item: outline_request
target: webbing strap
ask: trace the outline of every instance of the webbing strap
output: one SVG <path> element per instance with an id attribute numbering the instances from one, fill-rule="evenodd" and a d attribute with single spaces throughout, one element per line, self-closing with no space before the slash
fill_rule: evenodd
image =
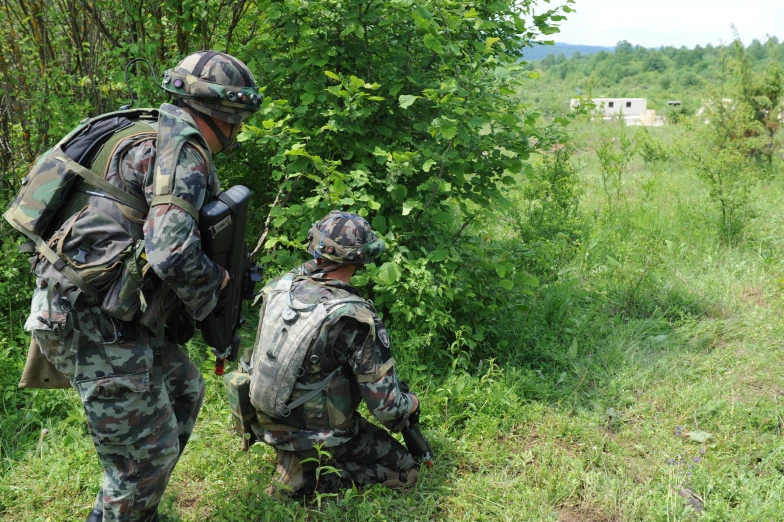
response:
<path id="1" fill-rule="evenodd" d="M 67 169 L 82 177 L 85 181 L 107 193 L 127 206 L 139 210 L 147 208 L 147 204 L 145 200 L 134 196 L 113 185 L 90 170 L 82 166 L 66 156 L 57 156 L 56 159 L 63 162 Z"/>
<path id="2" fill-rule="evenodd" d="M 105 174 L 106 168 L 118 144 L 123 140 L 133 135 L 147 132 L 151 134 L 155 132 L 151 126 L 141 121 L 137 121 L 130 126 L 115 133 L 112 136 L 101 148 L 98 154 L 93 161 L 90 168 L 95 174 L 103 178 Z"/>
<path id="3" fill-rule="evenodd" d="M 91 296 L 99 302 L 103 301 L 103 296 L 92 286 L 87 283 L 69 266 L 65 262 L 55 251 L 51 249 L 41 237 L 28 231 L 26 234 L 34 241 L 38 250 L 54 267 L 60 271 L 76 286 L 83 292 Z"/>
<path id="4" fill-rule="evenodd" d="M 368 383 L 377 382 L 384 375 L 396 364 L 396 360 L 392 357 L 380 367 L 378 369 L 374 374 L 370 375 L 360 375 L 356 376 L 357 382 L 360 383 Z"/>
<path id="5" fill-rule="evenodd" d="M 323 380 L 313 384 L 301 384 L 299 383 L 295 384 L 295 388 L 300 389 L 307 389 L 311 390 L 306 394 L 294 401 L 286 405 L 289 411 L 293 410 L 299 406 L 305 403 L 315 396 L 328 386 L 340 370 L 342 367 L 338 367 Z"/>
<path id="6" fill-rule="evenodd" d="M 152 207 L 164 204 L 171 204 L 175 205 L 183 210 L 191 216 L 195 220 L 198 225 L 200 213 L 199 212 L 194 205 L 179 197 L 170 194 L 160 195 L 154 196 L 149 206 Z"/>

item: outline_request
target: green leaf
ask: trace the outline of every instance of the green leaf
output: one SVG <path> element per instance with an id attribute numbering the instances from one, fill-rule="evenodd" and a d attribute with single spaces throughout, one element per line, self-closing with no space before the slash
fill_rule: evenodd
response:
<path id="1" fill-rule="evenodd" d="M 400 275 L 400 271 L 398 267 L 394 263 L 390 262 L 386 262 L 379 268 L 376 277 L 376 281 L 385 286 L 389 286 L 395 283 L 398 279 Z"/>
<path id="2" fill-rule="evenodd" d="M 272 129 L 275 125 L 275 121 L 273 120 L 266 120 L 262 121 L 262 126 L 266 129 Z"/>
<path id="3" fill-rule="evenodd" d="M 688 433 L 689 440 L 700 443 L 703 443 L 710 439 L 714 437 L 711 433 L 703 431 L 692 431 Z"/>
<path id="4" fill-rule="evenodd" d="M 387 231 L 387 225 L 386 218 L 382 215 L 377 215 L 372 219 L 371 223 L 372 229 L 380 234 L 385 234 Z"/>
<path id="5" fill-rule="evenodd" d="M 324 71 L 324 74 L 330 78 L 337 81 L 340 81 L 340 79 L 338 75 L 333 72 L 329 71 Z"/>
<path id="6" fill-rule="evenodd" d="M 402 215 L 406 216 L 410 214 L 413 209 L 417 207 L 419 202 L 415 200 L 408 200 L 403 203 L 402 210 Z"/>
<path id="7" fill-rule="evenodd" d="M 436 36 L 432 34 L 427 34 L 424 38 L 424 43 L 427 48 L 437 53 L 442 53 L 443 49 L 442 45 Z"/>
<path id="8" fill-rule="evenodd" d="M 316 97 L 312 94 L 308 93 L 303 93 L 300 97 L 300 99 L 302 103 L 302 105 L 308 105 L 314 101 Z"/>
<path id="9" fill-rule="evenodd" d="M 506 290 L 510 290 L 514 287 L 514 283 L 512 280 L 508 279 L 501 279 L 499 282 L 499 286 Z"/>
<path id="10" fill-rule="evenodd" d="M 440 129 L 442 136 L 446 139 L 451 139 L 455 137 L 457 130 L 456 124 L 449 122 L 441 125 Z"/>
<path id="11" fill-rule="evenodd" d="M 407 108 L 413 104 L 420 96 L 408 95 L 399 95 L 399 104 L 401 108 Z"/>
<path id="12" fill-rule="evenodd" d="M 365 81 L 357 77 L 352 75 L 350 78 L 350 82 L 353 87 L 359 88 L 364 86 L 365 85 Z"/>
<path id="13" fill-rule="evenodd" d="M 429 172 L 432 166 L 436 163 L 434 160 L 430 159 L 426 161 L 425 161 L 421 169 L 425 172 Z"/>
<path id="14" fill-rule="evenodd" d="M 334 194 L 338 195 L 343 194 L 346 190 L 346 185 L 342 179 L 336 179 L 333 184 L 332 190 Z"/>
<path id="15" fill-rule="evenodd" d="M 573 360 L 577 359 L 578 353 L 578 345 L 576 337 L 571 344 L 567 352 L 567 357 L 572 360 Z"/>
<path id="16" fill-rule="evenodd" d="M 430 259 L 431 261 L 438 262 L 443 260 L 447 258 L 449 254 L 446 250 L 442 249 L 438 249 L 440 250 L 436 250 L 431 254 Z"/>
<path id="17" fill-rule="evenodd" d="M 488 50 L 496 43 L 500 41 L 500 38 L 494 37 L 488 37 L 486 40 L 485 44 Z"/>

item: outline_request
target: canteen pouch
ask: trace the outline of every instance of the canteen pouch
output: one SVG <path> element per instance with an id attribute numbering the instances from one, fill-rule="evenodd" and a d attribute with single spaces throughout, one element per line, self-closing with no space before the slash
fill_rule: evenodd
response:
<path id="1" fill-rule="evenodd" d="M 250 398 L 250 374 L 240 371 L 233 371 L 224 375 L 223 379 L 226 390 L 233 421 L 234 429 L 242 438 L 242 449 L 245 451 L 257 440 L 252 429 L 252 425 L 256 419 L 256 409 L 251 405 Z"/>
<path id="2" fill-rule="evenodd" d="M 151 287 L 151 278 L 146 277 L 151 266 L 147 261 L 144 252 L 144 240 L 138 240 L 132 247 L 129 255 L 125 256 L 120 274 L 110 287 L 101 305 L 101 309 L 113 317 L 122 321 L 130 321 L 140 309 L 144 313 L 147 308 L 147 302 L 143 292 Z"/>

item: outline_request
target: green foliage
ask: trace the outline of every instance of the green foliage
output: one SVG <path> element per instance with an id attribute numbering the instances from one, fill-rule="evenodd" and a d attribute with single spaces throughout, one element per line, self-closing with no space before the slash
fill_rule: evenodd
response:
<path id="1" fill-rule="evenodd" d="M 733 47 L 733 54 L 722 53 L 721 83 L 714 88 L 707 88 L 704 114 L 691 119 L 684 123 L 684 133 L 689 136 L 678 141 L 677 149 L 685 164 L 692 168 L 699 177 L 707 183 L 710 197 L 721 206 L 721 227 L 727 237 L 733 237 L 741 230 L 751 188 L 758 179 L 759 169 L 756 159 L 762 150 L 772 150 L 774 140 L 765 130 L 765 124 L 760 120 L 759 99 L 747 85 L 755 83 L 756 75 L 752 76 L 747 58 L 742 47 L 737 41 Z"/>
<path id="2" fill-rule="evenodd" d="M 539 32 L 549 32 L 548 19 L 557 16 L 558 8 L 535 15 L 532 27 L 524 21 L 533 4 L 499 2 L 480 7 L 436 1 L 415 4 L 403 1 L 367 5 L 360 3 L 271 4 L 267 19 L 261 23 L 252 65 L 261 72 L 258 79 L 267 89 L 267 98 L 255 125 L 248 125 L 240 137 L 251 148 L 250 163 L 267 166 L 267 176 L 241 179 L 271 200 L 276 194 L 280 203 L 271 207 L 269 230 L 263 241 L 263 262 L 276 264 L 293 249 L 300 250 L 310 223 L 335 207 L 364 215 L 383 236 L 390 249 L 377 266 L 371 266 L 358 282 L 372 292 L 375 304 L 398 331 L 407 333 L 417 352 L 425 341 L 447 349 L 464 316 L 481 322 L 481 315 L 493 310 L 498 297 L 492 289 L 480 289 L 475 266 L 480 263 L 482 276 L 493 273 L 485 267 L 493 261 L 479 249 L 468 247 L 463 233 L 496 206 L 510 207 L 504 192 L 519 181 L 523 172 L 531 169 L 530 155 L 556 142 L 561 134 L 561 122 L 544 129 L 537 125 L 537 115 L 514 97 L 521 82 L 517 60 L 524 46 Z M 464 334 L 478 342 L 482 335 L 470 328 Z M 500 284 L 514 286 L 513 278 Z"/>
<path id="3" fill-rule="evenodd" d="M 576 54 L 569 58 L 559 55 L 551 55 L 527 65 L 528 70 L 537 72 L 544 81 L 530 82 L 520 94 L 525 102 L 537 104 L 544 114 L 557 115 L 568 111 L 568 100 L 578 94 L 600 97 L 642 97 L 648 99 L 648 108 L 666 117 L 668 122 L 677 122 L 683 116 L 691 116 L 704 104 L 703 90 L 705 86 L 718 84 L 720 76 L 721 48 L 710 45 L 687 48 L 664 47 L 655 49 L 633 46 L 627 42 L 622 48 L 624 52 L 587 54 Z M 765 97 L 772 101 L 781 82 L 772 79 L 784 64 L 784 43 L 771 36 L 766 42 L 753 41 L 747 46 L 749 66 L 752 72 L 765 75 L 773 81 L 747 84 L 747 89 L 759 92 L 761 106 L 767 104 Z M 669 106 L 669 101 L 680 101 L 680 106 Z"/>
<path id="4" fill-rule="evenodd" d="M 665 144 L 653 137 L 647 127 L 640 127 L 634 134 L 634 139 L 637 151 L 643 159 L 646 165 L 650 165 L 667 160 L 669 157 L 669 153 Z"/>
<path id="5" fill-rule="evenodd" d="M 602 183 L 609 207 L 620 202 L 624 176 L 636 152 L 636 142 L 632 133 L 628 130 L 623 122 L 619 122 L 610 127 L 602 127 L 598 144 L 593 147 L 599 161 Z"/>

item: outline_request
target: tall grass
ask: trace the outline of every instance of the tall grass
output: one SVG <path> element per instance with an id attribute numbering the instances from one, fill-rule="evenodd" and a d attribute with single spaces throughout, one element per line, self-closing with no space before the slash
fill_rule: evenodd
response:
<path id="1" fill-rule="evenodd" d="M 474 233 L 494 249 L 513 244 L 541 285 L 523 301 L 513 299 L 494 313 L 485 343 L 475 348 L 470 366 L 435 377 L 421 369 L 428 354 L 400 361 L 399 370 L 423 399 L 423 421 L 437 455 L 435 468 L 423 469 L 419 485 L 412 491 L 392 494 L 379 487 L 352 491 L 318 505 L 270 500 L 264 492 L 273 477 L 273 451 L 259 444 L 248 454 L 238 452 L 219 378 L 208 377 L 208 394 L 195 434 L 174 474 L 162 510 L 171 520 L 565 520 L 692 520 L 698 511 L 704 520 L 783 520 L 784 512 L 784 446 L 781 439 L 784 384 L 782 372 L 784 266 L 779 254 L 784 244 L 784 181 L 778 171 L 753 190 L 752 205 L 743 235 L 730 244 L 722 239 L 717 208 L 708 202 L 703 184 L 673 159 L 633 160 L 620 186 L 622 203 L 607 209 L 599 167 L 589 146 L 600 135 L 594 127 L 585 127 L 577 160 L 584 194 L 570 226 L 542 237 L 526 236 L 530 209 L 521 195 L 517 209 Z M 2 436 L 4 464 L 0 470 L 0 517 L 9 521 L 80 519 L 86 513 L 98 486 L 98 463 L 92 452 L 78 401 L 70 393 L 15 392 L 9 377 L 3 376 L 5 397 L 13 396 L 28 419 Z M 667 128 L 651 130 L 654 139 L 669 140 Z M 209 375 L 211 362 L 199 355 L 204 374 Z M 405 332 L 394 331 L 393 342 L 405 342 Z M 37 449 L 40 426 L 50 430 Z"/>

